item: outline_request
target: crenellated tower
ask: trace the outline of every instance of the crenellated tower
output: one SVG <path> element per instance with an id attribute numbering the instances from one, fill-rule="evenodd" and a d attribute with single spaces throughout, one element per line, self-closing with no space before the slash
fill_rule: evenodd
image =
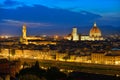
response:
<path id="1" fill-rule="evenodd" d="M 26 24 L 24 24 L 22 28 L 22 38 L 25 39 L 26 39 L 27 35 L 26 36 L 27 31 L 26 28 Z"/>
<path id="2" fill-rule="evenodd" d="M 20 39 L 20 42 L 23 44 L 28 44 L 27 35 L 27 30 L 26 25 L 25 23 L 22 27 L 22 35 Z"/>

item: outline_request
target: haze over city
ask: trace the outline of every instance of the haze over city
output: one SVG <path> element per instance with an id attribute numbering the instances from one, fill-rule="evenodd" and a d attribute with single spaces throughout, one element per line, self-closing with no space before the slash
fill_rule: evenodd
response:
<path id="1" fill-rule="evenodd" d="M 113 34 L 119 34 L 120 32 L 120 8 L 120 1 L 118 0 L 75 0 L 58 0 L 60 1 L 52 0 L 0 0 L 0 35 L 21 35 L 21 29 L 23 24 L 26 23 L 28 31 L 28 35 L 42 35 L 40 34 L 53 35 L 55 34 L 60 35 L 66 35 L 71 32 L 71 27 L 72 29 L 75 25 L 78 29 L 78 32 L 82 34 L 88 34 L 94 22 L 96 22 L 99 28 L 100 28 L 104 35 Z"/>

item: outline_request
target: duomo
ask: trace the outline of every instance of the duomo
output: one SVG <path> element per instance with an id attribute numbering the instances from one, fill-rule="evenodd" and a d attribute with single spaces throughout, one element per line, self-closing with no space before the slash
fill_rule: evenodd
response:
<path id="1" fill-rule="evenodd" d="M 100 29 L 98 27 L 97 28 L 96 21 L 91 29 L 90 28 L 89 35 L 85 35 L 85 36 L 78 34 L 77 29 L 75 26 L 72 30 L 72 33 L 67 36 L 66 39 L 74 41 L 79 41 L 79 40 L 83 41 L 87 40 L 90 41 L 97 41 L 104 40 L 103 36 L 102 38 L 102 33 Z"/>

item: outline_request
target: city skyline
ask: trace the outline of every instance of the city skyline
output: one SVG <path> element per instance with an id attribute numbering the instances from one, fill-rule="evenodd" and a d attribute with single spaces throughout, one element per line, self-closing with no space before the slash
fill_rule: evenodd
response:
<path id="1" fill-rule="evenodd" d="M 8 34 L 13 35 L 20 35 L 21 33 L 21 29 L 23 24 L 26 23 L 28 28 L 28 34 L 33 35 L 40 35 L 44 34 L 49 35 L 66 35 L 71 32 L 71 28 L 75 26 L 78 28 L 78 32 L 79 32 L 82 34 L 88 34 L 89 29 L 92 27 L 94 22 L 96 22 L 98 26 L 104 34 L 111 34 L 115 33 L 118 34 L 120 30 L 120 26 L 119 20 L 120 22 L 120 17 L 119 15 L 120 11 L 119 7 L 120 1 L 118 0 L 106 0 L 98 1 L 92 0 L 91 2 L 88 0 L 83 1 L 77 0 L 76 1 L 70 0 L 72 1 L 64 0 L 58 1 L 52 0 L 46 1 L 48 0 L 31 0 L 27 1 L 21 0 L 1 0 L 0 3 L 0 9 L 1 13 L 0 18 L 0 35 Z"/>
<path id="2" fill-rule="evenodd" d="M 0 80 L 82 80 L 120 80 L 120 0 L 0 0 Z"/>

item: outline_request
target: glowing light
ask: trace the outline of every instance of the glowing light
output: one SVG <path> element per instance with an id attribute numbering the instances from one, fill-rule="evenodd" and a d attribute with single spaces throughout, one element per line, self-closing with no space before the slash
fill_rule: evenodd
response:
<path id="1" fill-rule="evenodd" d="M 115 61 L 115 65 L 120 65 L 120 61 Z"/>
<path id="2" fill-rule="evenodd" d="M 7 35 L 1 35 L 0 38 L 6 39 L 11 37 L 13 36 Z"/>
<path id="3" fill-rule="evenodd" d="M 55 39 L 59 39 L 57 38 L 60 36 L 56 35 L 54 37 Z"/>

